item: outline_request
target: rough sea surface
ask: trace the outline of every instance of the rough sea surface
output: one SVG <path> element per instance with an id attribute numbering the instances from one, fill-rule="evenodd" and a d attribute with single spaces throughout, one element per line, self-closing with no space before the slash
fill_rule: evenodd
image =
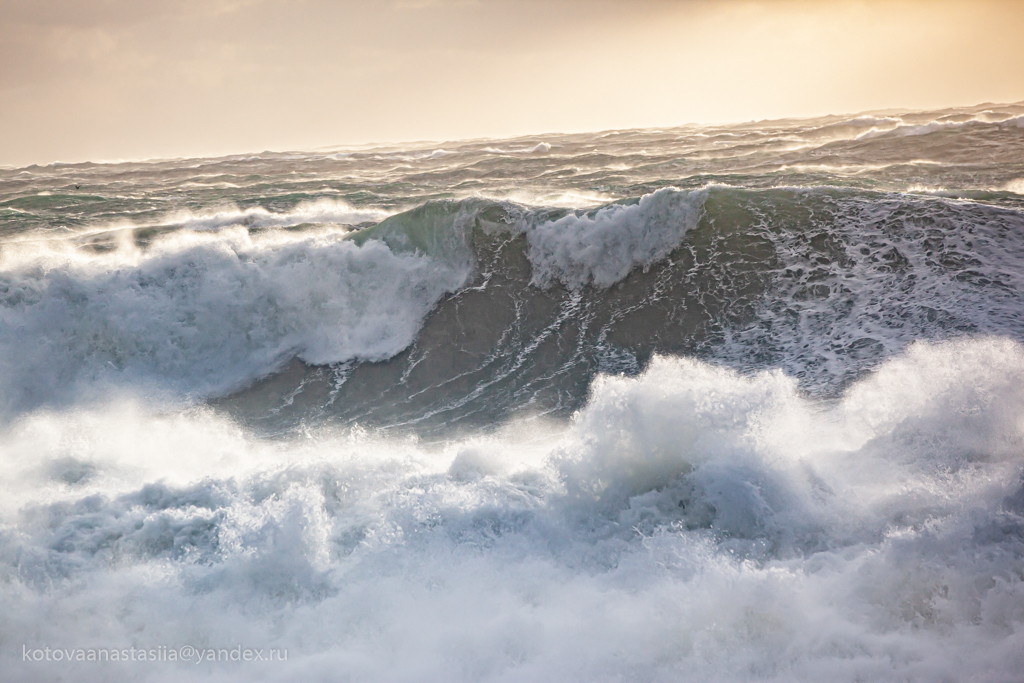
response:
<path id="1" fill-rule="evenodd" d="M 0 681 L 581 681 L 1021 681 L 1024 673 L 1024 103 L 820 119 L 146 162 L 59 164 L 0 171 Z"/>

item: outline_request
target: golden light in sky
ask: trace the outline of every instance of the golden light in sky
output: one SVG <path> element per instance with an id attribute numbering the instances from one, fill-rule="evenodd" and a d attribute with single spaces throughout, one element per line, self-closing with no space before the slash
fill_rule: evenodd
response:
<path id="1" fill-rule="evenodd" d="M 1024 99 L 1024 2 L 780 2 L 449 0 L 351 2 L 246 0 L 132 2 L 125 0 L 90 2 L 14 0 L 0 5 L 0 163 L 10 165 L 62 161 L 183 156 L 419 139 L 443 139 L 808 116 L 887 108 L 930 108 Z"/>

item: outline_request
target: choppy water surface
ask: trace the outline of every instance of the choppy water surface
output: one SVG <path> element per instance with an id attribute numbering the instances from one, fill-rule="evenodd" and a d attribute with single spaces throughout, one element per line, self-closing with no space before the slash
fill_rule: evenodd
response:
<path id="1" fill-rule="evenodd" d="M 928 112 L 294 153 L 113 164 L 65 164 L 0 170 L 0 652 L 4 680 L 659 681 L 1015 681 L 1024 669 L 1024 104 Z M 287 661 L 166 661 L 182 648 L 286 650 Z M 159 655 L 113 662 L 76 661 L 78 651 L 134 649 Z"/>

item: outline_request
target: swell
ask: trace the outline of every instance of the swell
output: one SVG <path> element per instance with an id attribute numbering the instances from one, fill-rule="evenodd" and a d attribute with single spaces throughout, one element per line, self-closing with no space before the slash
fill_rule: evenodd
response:
<path id="1" fill-rule="evenodd" d="M 600 374 L 639 374 L 655 354 L 695 356 L 744 371 L 781 367 L 811 393 L 828 398 L 917 339 L 943 339 L 968 335 L 998 335 L 1024 340 L 1024 219 L 1019 213 L 982 204 L 927 197 L 833 189 L 787 188 L 757 191 L 713 186 L 700 197 L 700 216 L 665 253 L 635 265 L 614 252 L 591 263 L 631 264 L 614 284 L 599 286 L 595 276 L 571 278 L 572 268 L 546 272 L 529 219 L 546 230 L 569 219 L 577 226 L 594 220 L 578 213 L 524 215 L 521 207 L 495 203 L 468 213 L 458 205 L 471 236 L 477 271 L 465 287 L 441 300 L 410 347 L 385 362 L 314 366 L 298 363 L 217 405 L 245 421 L 275 432 L 322 420 L 392 429 L 411 429 L 422 435 L 490 425 L 518 415 L 568 416 L 585 404 L 592 380 Z"/>
<path id="2" fill-rule="evenodd" d="M 1024 339 L 1024 217 L 1016 210 L 952 198 L 829 188 L 777 188 L 761 190 L 714 186 L 691 191 L 668 188 L 587 211 L 536 207 L 483 199 L 432 201 L 357 232 L 328 224 L 279 229 L 310 209 L 270 217 L 242 212 L 248 227 L 195 224 L 154 233 L 150 229 L 124 230 L 102 251 L 75 238 L 5 243 L 0 281 L 0 361 L 6 413 L 130 392 L 177 402 L 229 396 L 216 402 L 237 416 L 275 431 L 321 419 L 424 430 L 494 423 L 521 412 L 567 416 L 580 407 L 596 374 L 639 373 L 654 353 L 691 355 L 746 370 L 780 366 L 812 393 L 828 396 L 914 340 L 985 334 Z"/>
<path id="3" fill-rule="evenodd" d="M 642 198 L 577 215 L 564 210 L 534 211 L 518 205 L 481 200 L 431 202 L 356 233 L 332 224 L 291 230 L 272 229 L 317 212 L 307 208 L 284 214 L 237 212 L 229 228 L 218 214 L 172 230 L 124 229 L 103 250 L 76 237 L 7 242 L 4 246 L 0 298 L 2 411 L 16 413 L 44 405 L 67 404 L 129 391 L 173 402 L 198 400 L 227 393 L 275 371 L 292 358 L 314 365 L 386 360 L 410 346 L 424 318 L 442 296 L 465 286 L 488 242 L 497 232 L 525 235 L 540 273 L 578 287 L 623 276 L 636 264 L 647 264 L 669 252 L 696 220 L 703 194 L 666 190 Z"/>

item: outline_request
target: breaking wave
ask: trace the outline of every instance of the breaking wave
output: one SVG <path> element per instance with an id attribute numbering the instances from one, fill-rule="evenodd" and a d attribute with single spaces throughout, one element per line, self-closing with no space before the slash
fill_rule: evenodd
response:
<path id="1" fill-rule="evenodd" d="M 34 647 L 61 642 L 92 648 L 112 641 L 140 648 L 186 639 L 200 647 L 221 647 L 224 638 L 288 650 L 289 668 L 263 672 L 270 680 L 345 674 L 356 679 L 395 680 L 409 673 L 429 680 L 604 680 L 641 674 L 648 680 L 851 680 L 963 679 L 984 671 L 983 680 L 1012 681 L 1024 663 L 1020 622 L 1024 617 L 1024 490 L 1022 484 L 1024 353 L 1013 341 L 990 339 L 911 347 L 848 390 L 838 404 L 826 409 L 802 396 L 794 380 L 775 370 L 747 376 L 692 360 L 658 358 L 637 378 L 606 377 L 595 383 L 589 404 L 567 425 L 513 424 L 497 435 L 452 440 L 440 451 L 356 431 L 319 430 L 296 440 L 260 442 L 207 410 L 155 418 L 129 405 L 20 419 L 0 436 L 7 515 L 20 508 L 19 532 L 0 535 L 0 560 L 8 587 L 0 595 L 6 625 Z M 38 665 L 10 659 L 8 680 L 33 680 Z M 126 677 L 153 670 L 128 661 L 99 671 Z M 190 666 L 195 680 L 220 680 L 221 670 Z M 119 617 L 105 617 L 112 601 Z"/>
<path id="2" fill-rule="evenodd" d="M 590 210 L 547 209 L 481 199 L 431 202 L 356 232 L 312 226 L 304 230 L 262 232 L 255 226 L 224 225 L 219 231 L 174 230 L 139 242 L 125 236 L 115 249 L 98 253 L 71 240 L 19 243 L 5 249 L 0 352 L 6 410 L 14 412 L 127 389 L 179 401 L 225 395 L 281 369 L 294 358 L 311 366 L 344 366 L 354 392 L 362 377 L 383 372 L 372 364 L 387 360 L 406 369 L 377 388 L 399 407 L 413 396 L 435 402 L 437 419 L 452 420 L 451 407 L 470 398 L 448 381 L 461 375 L 509 386 L 505 401 L 490 393 L 476 396 L 490 406 L 479 418 L 530 404 L 541 410 L 574 411 L 585 395 L 572 386 L 586 385 L 599 371 L 637 373 L 654 353 L 699 353 L 737 367 L 791 367 L 809 390 L 840 388 L 877 359 L 899 352 L 914 339 L 970 333 L 1021 335 L 1022 216 L 1012 211 L 958 201 L 831 189 L 754 191 L 715 186 L 691 191 L 666 188 L 638 198 Z M 358 419 L 392 410 L 378 405 L 345 418 Z M 321 381 L 332 387 L 341 379 L 330 371 Z"/>

